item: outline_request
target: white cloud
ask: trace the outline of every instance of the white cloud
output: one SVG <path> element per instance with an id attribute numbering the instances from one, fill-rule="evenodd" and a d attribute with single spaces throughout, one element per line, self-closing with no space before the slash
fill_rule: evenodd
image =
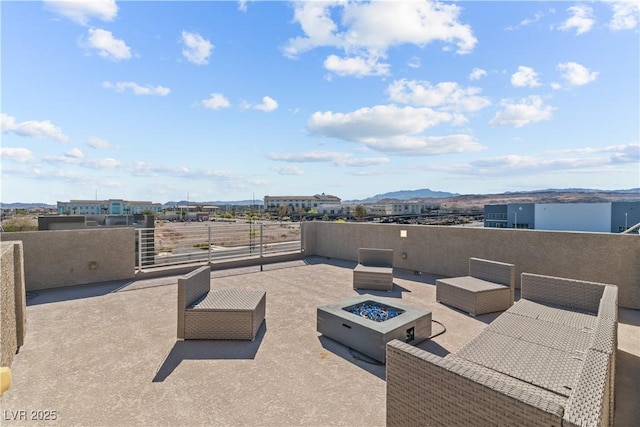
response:
<path id="1" fill-rule="evenodd" d="M 478 80 L 483 77 L 486 76 L 487 76 L 487 72 L 485 70 L 478 68 L 474 68 L 470 74 L 469 76 L 469 80 Z"/>
<path id="2" fill-rule="evenodd" d="M 533 18 L 527 18 L 523 20 L 520 22 L 520 26 L 526 26 L 539 21 L 544 16 L 542 12 L 540 11 L 539 11 L 535 13 Z"/>
<path id="3" fill-rule="evenodd" d="M 198 34 L 184 31 L 182 33 L 182 41 L 186 47 L 182 51 L 183 56 L 190 62 L 199 65 L 207 65 L 211 52 L 214 47 L 212 43 Z"/>
<path id="4" fill-rule="evenodd" d="M 561 154 L 580 154 L 584 155 L 599 154 L 609 154 L 609 161 L 612 163 L 636 163 L 640 162 L 640 141 L 627 144 L 599 147 L 590 147 L 575 149 L 556 150 L 554 153 Z"/>
<path id="5" fill-rule="evenodd" d="M 407 60 L 407 65 L 411 68 L 417 69 L 415 68 L 420 68 L 421 64 L 421 60 L 419 57 L 413 56 L 408 62 Z"/>
<path id="6" fill-rule="evenodd" d="M 238 3 L 238 10 L 243 11 L 241 12 L 246 12 L 247 10 L 247 0 L 239 0 Z"/>
<path id="7" fill-rule="evenodd" d="M 428 165 L 427 169 L 445 171 L 455 174 L 475 176 L 495 176 L 522 175 L 559 172 L 565 174 L 569 172 L 590 173 L 597 171 L 602 172 L 606 170 L 612 171 L 621 165 L 636 164 L 640 161 L 640 145 L 637 141 L 631 144 L 593 148 L 584 148 L 564 150 L 558 150 L 537 155 L 531 155 L 527 156 L 514 154 L 477 160 L 468 163 L 443 166 L 439 165 Z"/>
<path id="8" fill-rule="evenodd" d="M 155 86 L 147 85 L 143 86 L 138 84 L 134 82 L 117 82 L 113 83 L 108 81 L 103 82 L 103 87 L 114 90 L 121 93 L 128 89 L 132 91 L 136 95 L 150 95 L 165 96 L 170 93 L 170 89 L 162 86 Z"/>
<path id="9" fill-rule="evenodd" d="M 301 163 L 325 163 L 323 162 L 336 163 L 353 155 L 350 153 L 323 151 L 308 151 L 310 152 L 296 153 L 268 153 L 267 157 L 272 160 Z"/>
<path id="10" fill-rule="evenodd" d="M 286 166 L 282 166 L 273 168 L 274 171 L 281 175 L 294 175 L 299 176 L 304 175 L 304 171 L 302 169 L 295 165 L 288 165 Z"/>
<path id="11" fill-rule="evenodd" d="M 341 58 L 336 55 L 329 55 L 324 62 L 324 67 L 328 70 L 340 76 L 350 76 L 361 77 L 375 75 L 385 75 L 389 74 L 390 64 L 383 63 L 379 63 L 380 57 L 368 55 L 370 56 L 351 57 Z"/>
<path id="12" fill-rule="evenodd" d="M 153 164 L 144 162 L 126 162 L 111 158 L 88 158 L 79 152 L 72 150 L 61 156 L 49 156 L 44 159 L 46 162 L 61 170 L 57 165 L 75 166 L 80 168 L 98 170 L 102 169 L 111 170 L 115 169 L 124 174 L 129 174 L 135 177 L 152 177 L 167 176 L 188 179 L 201 179 L 205 177 L 209 180 L 220 181 L 235 187 L 244 185 L 243 183 L 247 181 L 247 178 L 224 171 L 208 169 L 193 169 L 189 167 L 180 165 L 173 165 L 169 166 Z M 68 167 L 65 171 L 69 176 L 80 176 L 79 174 L 71 171 Z M 89 176 L 88 179 L 94 179 Z"/>
<path id="13" fill-rule="evenodd" d="M 516 103 L 506 100 L 502 102 L 504 109 L 496 114 L 489 124 L 495 126 L 511 126 L 520 127 L 535 122 L 551 119 L 554 109 L 553 107 L 544 105 L 543 101 L 541 97 L 532 95 L 527 98 L 523 99 Z"/>
<path id="14" fill-rule="evenodd" d="M 289 40 L 287 44 L 283 49 L 285 55 L 291 58 L 295 58 L 300 54 L 321 46 L 333 46 L 342 47 L 344 43 L 339 35 L 333 33 L 337 30 L 337 26 L 331 18 L 331 8 L 339 5 L 338 1 L 324 3 L 316 2 L 299 2 L 295 3 L 294 16 L 294 20 L 300 24 L 301 28 L 306 37 L 297 37 Z"/>
<path id="15" fill-rule="evenodd" d="M 31 151 L 27 149 L 23 148 L 1 147 L 0 150 L 0 156 L 8 160 L 20 163 L 29 163 L 35 161 L 35 157 Z"/>
<path id="16" fill-rule="evenodd" d="M 559 26 L 559 29 L 563 31 L 571 31 L 575 29 L 577 36 L 588 32 L 593 28 L 595 21 L 592 7 L 584 5 L 576 5 L 568 8 L 567 10 L 571 15 L 563 24 Z"/>
<path id="17" fill-rule="evenodd" d="M 116 39 L 111 32 L 103 29 L 89 28 L 86 39 L 81 39 L 80 44 L 83 47 L 97 50 L 98 54 L 103 58 L 115 61 L 130 59 L 132 55 L 130 49 L 123 40 Z"/>
<path id="18" fill-rule="evenodd" d="M 516 87 L 535 87 L 540 86 L 540 82 L 538 80 L 538 76 L 534 69 L 526 66 L 519 66 L 518 71 L 514 73 L 511 77 L 511 84 Z"/>
<path id="19" fill-rule="evenodd" d="M 110 158 L 85 158 L 83 153 L 79 150 L 75 149 L 68 152 L 63 156 L 49 156 L 44 159 L 51 164 L 59 164 L 59 163 L 93 169 L 110 169 L 124 167 L 126 164 L 116 159 Z"/>
<path id="20" fill-rule="evenodd" d="M 557 68 L 559 70 L 563 72 L 563 77 L 567 82 L 571 86 L 581 86 L 589 83 L 596 80 L 599 73 L 592 71 L 580 64 L 573 62 L 567 62 L 565 63 L 560 63 Z"/>
<path id="21" fill-rule="evenodd" d="M 427 156 L 478 151 L 485 148 L 471 136 L 463 134 L 452 134 L 454 135 L 436 136 L 423 136 L 401 135 L 390 138 L 378 139 L 370 141 L 367 146 L 372 149 L 383 152 L 403 156 Z"/>
<path id="22" fill-rule="evenodd" d="M 307 126 L 310 132 L 316 135 L 340 139 L 346 141 L 362 143 L 369 149 L 400 155 L 429 155 L 469 151 L 473 151 L 483 148 L 473 138 L 467 135 L 452 135 L 440 137 L 418 135 L 424 131 L 441 123 L 453 121 L 457 116 L 444 112 L 438 112 L 426 107 L 416 108 L 407 106 L 401 108 L 394 105 L 380 105 L 370 108 L 363 108 L 350 113 L 317 112 L 312 115 L 308 121 Z"/>
<path id="23" fill-rule="evenodd" d="M 262 100 L 262 104 L 261 104 L 254 106 L 255 109 L 260 110 L 266 112 L 271 112 L 277 109 L 278 105 L 277 101 L 272 98 L 268 96 L 264 96 Z"/>
<path id="24" fill-rule="evenodd" d="M 288 57 L 293 58 L 318 47 L 331 47 L 344 51 L 344 58 L 331 54 L 324 63 L 326 68 L 340 75 L 354 75 L 359 76 L 388 74 L 389 64 L 379 63 L 379 59 L 386 57 L 386 51 L 391 47 L 406 44 L 414 44 L 422 47 L 437 41 L 443 42 L 448 46 L 454 43 L 458 54 L 470 53 L 477 43 L 470 26 L 459 22 L 460 8 L 456 5 L 426 0 L 407 2 L 351 2 L 339 1 L 317 2 L 295 2 L 294 21 L 300 24 L 304 35 L 289 39 L 282 51 Z M 337 23 L 332 17 L 333 13 L 342 15 Z"/>
<path id="25" fill-rule="evenodd" d="M 111 144 L 106 140 L 101 138 L 95 137 L 89 137 L 89 138 L 86 144 L 94 148 L 99 149 L 104 149 L 111 148 Z"/>
<path id="26" fill-rule="evenodd" d="M 522 27 L 530 25 L 534 23 L 539 22 L 544 15 L 544 13 L 540 11 L 537 11 L 532 18 L 526 18 L 520 21 L 519 24 L 515 25 L 516 26 L 511 25 L 504 29 L 507 31 L 512 31 L 517 30 Z"/>
<path id="27" fill-rule="evenodd" d="M 86 26 L 91 18 L 95 18 L 104 21 L 113 21 L 117 15 L 118 11 L 118 7 L 115 0 L 93 0 L 89 1 L 83 0 L 44 0 L 45 5 L 53 11 L 81 25 Z"/>
<path id="28" fill-rule="evenodd" d="M 87 167 L 94 168 L 114 168 L 118 167 L 123 166 L 123 162 L 116 159 L 110 158 L 104 158 L 100 159 L 90 159 L 83 161 L 83 165 Z"/>
<path id="29" fill-rule="evenodd" d="M 62 142 L 69 142 L 69 137 L 64 134 L 59 127 L 55 126 L 49 120 L 41 121 L 33 121 L 33 120 L 17 123 L 15 118 L 4 113 L 0 113 L 0 128 L 3 134 L 10 132 L 20 136 L 30 137 L 39 139 L 50 138 Z"/>
<path id="30" fill-rule="evenodd" d="M 211 93 L 210 98 L 201 101 L 201 105 L 209 109 L 215 110 L 223 108 L 229 108 L 230 104 L 229 100 L 223 95 L 219 93 Z"/>
<path id="31" fill-rule="evenodd" d="M 352 158 L 344 159 L 341 165 L 352 167 L 367 167 L 390 163 L 390 159 L 386 157 L 366 157 L 364 158 Z"/>
<path id="32" fill-rule="evenodd" d="M 251 109 L 260 110 L 266 112 L 272 112 L 278 108 L 278 104 L 276 100 L 268 96 L 264 96 L 261 104 L 251 104 L 247 102 L 242 102 L 241 108 L 246 110 Z"/>
<path id="33" fill-rule="evenodd" d="M 331 163 L 337 166 L 361 167 L 384 164 L 389 162 L 389 159 L 385 157 L 375 157 L 355 158 L 352 153 L 325 151 L 312 151 L 300 153 L 270 153 L 266 156 L 271 160 L 295 163 Z"/>
<path id="34" fill-rule="evenodd" d="M 481 160 L 469 163 L 470 165 L 485 173 L 491 173 L 490 170 L 494 170 L 494 173 L 498 172 L 507 173 L 519 173 L 536 172 L 555 170 L 561 170 L 566 171 L 570 169 L 576 169 L 601 165 L 605 163 L 602 159 L 578 158 L 554 158 L 516 155 L 509 155 L 491 159 Z"/>
<path id="35" fill-rule="evenodd" d="M 613 15 L 608 25 L 610 29 L 616 31 L 634 29 L 637 27 L 640 19 L 640 3 L 636 0 L 629 1 L 617 1 L 612 3 Z"/>
<path id="36" fill-rule="evenodd" d="M 144 162 L 132 162 L 134 163 L 124 164 L 120 168 L 129 172 L 134 176 L 139 177 L 159 177 L 166 176 L 184 179 L 190 179 L 201 180 L 205 177 L 209 185 L 215 182 L 220 184 L 219 191 L 227 191 L 232 188 L 245 190 L 251 188 L 255 189 L 255 185 L 264 185 L 261 181 L 232 173 L 227 171 L 210 169 L 195 169 L 183 166 L 171 166 L 157 165 Z"/>
<path id="37" fill-rule="evenodd" d="M 481 88 L 471 87 L 465 88 L 461 87 L 455 82 L 441 82 L 433 86 L 430 82 L 402 79 L 393 82 L 388 86 L 387 90 L 390 100 L 416 106 L 429 107 L 438 107 L 445 111 L 468 112 L 475 112 L 492 104 L 488 98 L 480 96 Z"/>
<path id="38" fill-rule="evenodd" d="M 126 189 L 127 184 L 110 181 L 102 172 L 113 175 L 116 170 L 118 176 L 125 180 L 126 176 L 139 177 L 173 177 L 183 179 L 201 180 L 204 176 L 209 184 L 219 183 L 219 191 L 223 192 L 232 189 L 254 189 L 258 186 L 264 185 L 264 181 L 222 170 L 192 168 L 180 165 L 161 165 L 142 162 L 127 162 L 112 158 L 88 158 L 77 147 L 68 151 L 63 155 L 43 157 L 45 167 L 32 167 L 37 160 L 30 150 L 21 148 L 0 147 L 0 155 L 6 164 L 1 173 L 13 176 L 20 176 L 32 179 L 61 182 L 77 182 L 91 183 L 98 182 L 103 186 L 115 185 Z M 29 169 L 21 165 L 13 168 L 8 166 L 9 162 L 28 165 Z M 78 168 L 92 171 L 87 173 L 81 172 Z M 172 183 L 177 181 L 170 180 L 166 182 Z"/>
<path id="39" fill-rule="evenodd" d="M 76 159 L 80 159 L 84 158 L 84 155 L 82 151 L 78 148 L 73 148 L 66 153 L 64 154 L 68 157 Z"/>
<path id="40" fill-rule="evenodd" d="M 377 137 L 382 138 L 405 134 L 415 134 L 452 119 L 451 113 L 437 112 L 429 108 L 399 107 L 392 105 L 380 105 L 369 108 L 362 108 L 351 113 L 315 112 L 308 121 L 308 128 L 315 134 L 352 141 L 364 141 L 368 139 Z"/>

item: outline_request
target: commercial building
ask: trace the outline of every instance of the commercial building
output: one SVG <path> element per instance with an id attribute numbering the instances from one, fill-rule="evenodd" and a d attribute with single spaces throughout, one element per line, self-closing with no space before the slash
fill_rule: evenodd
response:
<path id="1" fill-rule="evenodd" d="M 72 200 L 68 202 L 57 201 L 57 210 L 58 214 L 91 215 L 112 215 L 153 213 L 159 215 L 162 211 L 162 204 L 149 201 L 128 201 L 121 199 L 109 199 L 107 200 Z"/>
<path id="2" fill-rule="evenodd" d="M 562 231 L 583 231 L 620 233 L 640 223 L 640 202 L 574 203 L 520 203 L 493 205 L 484 205 L 484 226 L 498 228 L 513 228 Z"/>
<path id="3" fill-rule="evenodd" d="M 381 216 L 398 215 L 421 215 L 440 208 L 439 204 L 428 203 L 409 200 L 407 201 L 397 201 L 384 203 L 366 204 L 365 208 L 368 215 L 377 215 Z"/>
<path id="4" fill-rule="evenodd" d="M 307 210 L 314 209 L 321 213 L 326 205 L 330 205 L 333 207 L 327 208 L 335 210 L 337 205 L 341 205 L 341 199 L 335 196 L 323 193 L 310 196 L 264 196 L 264 207 L 265 211 L 277 211 L 280 206 L 285 206 L 291 212 L 295 212 L 299 209 L 303 209 Z"/>

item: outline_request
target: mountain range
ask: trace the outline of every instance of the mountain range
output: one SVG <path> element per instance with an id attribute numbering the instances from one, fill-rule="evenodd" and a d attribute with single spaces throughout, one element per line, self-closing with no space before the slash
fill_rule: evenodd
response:
<path id="1" fill-rule="evenodd" d="M 458 196 L 461 194 L 439 191 L 435 191 L 428 189 L 418 189 L 416 190 L 404 190 L 389 192 L 358 200 L 346 200 L 342 203 L 375 203 L 384 200 L 413 200 L 418 199 L 441 198 L 448 198 Z"/>
<path id="2" fill-rule="evenodd" d="M 365 204 L 396 200 L 414 200 L 418 201 L 427 199 L 441 203 L 446 202 L 455 205 L 478 205 L 496 203 L 523 203 L 527 202 L 548 203 L 571 202 L 600 202 L 623 201 L 640 201 L 640 188 L 616 190 L 606 190 L 575 188 L 565 189 L 547 189 L 517 192 L 507 192 L 495 194 L 470 194 L 464 195 L 441 191 L 434 191 L 429 189 L 403 190 L 379 194 L 363 199 L 341 201 L 349 204 L 360 203 Z M 163 203 L 163 207 L 172 207 L 178 205 L 241 205 L 262 204 L 261 198 L 254 200 L 222 201 L 205 201 L 199 202 L 182 200 Z M 3 209 L 21 209 L 36 208 L 55 209 L 57 205 L 52 205 L 45 203 L 0 203 Z"/>

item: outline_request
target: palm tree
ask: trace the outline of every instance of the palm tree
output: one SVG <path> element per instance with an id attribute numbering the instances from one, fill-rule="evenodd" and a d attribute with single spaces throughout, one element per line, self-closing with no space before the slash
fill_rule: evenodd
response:
<path id="1" fill-rule="evenodd" d="M 296 212 L 299 216 L 299 221 L 302 222 L 303 220 L 303 216 L 306 212 L 307 211 L 303 208 L 298 208 L 296 211 Z"/>
<path id="2" fill-rule="evenodd" d="M 283 205 L 279 205 L 278 208 L 278 214 L 280 222 L 280 225 L 282 225 L 282 219 L 284 215 L 285 215 L 287 211 L 287 207 Z"/>
<path id="3" fill-rule="evenodd" d="M 354 212 L 354 216 L 356 217 L 357 221 L 361 221 L 364 216 L 366 215 L 366 211 L 363 205 L 362 206 L 361 204 L 356 206 Z"/>

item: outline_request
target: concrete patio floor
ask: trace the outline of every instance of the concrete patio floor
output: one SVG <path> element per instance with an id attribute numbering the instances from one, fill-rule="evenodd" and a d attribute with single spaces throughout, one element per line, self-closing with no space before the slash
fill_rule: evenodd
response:
<path id="1" fill-rule="evenodd" d="M 254 342 L 230 341 L 176 341 L 176 276 L 127 282 L 109 283 L 39 292 L 28 298 L 26 339 L 12 366 L 14 384 L 1 398 L 1 425 L 72 425 L 93 426 L 132 425 L 319 426 L 331 425 L 380 426 L 385 425 L 385 367 L 363 361 L 346 347 L 316 333 L 316 307 L 366 293 L 401 299 L 403 303 L 432 310 L 433 319 L 446 327 L 446 332 L 418 346 L 440 355 L 455 351 L 497 317 L 499 313 L 473 317 L 435 302 L 435 276 L 396 269 L 393 292 L 353 291 L 352 286 L 352 262 L 313 257 L 300 261 L 252 267 L 212 272 L 212 287 L 267 290 L 266 321 Z M 620 309 L 616 381 L 616 426 L 640 425 L 640 311 Z M 55 411 L 55 420 L 32 421 L 32 411 Z M 443 330 L 441 324 L 433 323 L 433 335 Z"/>

